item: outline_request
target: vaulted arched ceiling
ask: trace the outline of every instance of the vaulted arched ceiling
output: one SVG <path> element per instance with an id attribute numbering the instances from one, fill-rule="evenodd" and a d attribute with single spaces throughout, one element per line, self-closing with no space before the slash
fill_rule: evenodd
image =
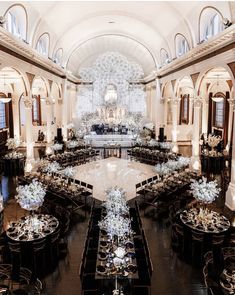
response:
<path id="1" fill-rule="evenodd" d="M 160 48 L 165 48 L 168 52 L 171 58 L 175 58 L 174 37 L 176 33 L 180 33 L 184 35 L 188 41 L 190 49 L 198 43 L 198 22 L 200 14 L 203 8 L 207 6 L 213 6 L 220 10 L 221 14 L 227 18 L 232 19 L 231 13 L 232 9 L 228 1 L 192 1 L 188 2 L 180 1 L 29 1 L 27 2 L 20 2 L 25 6 L 28 13 L 29 21 L 29 41 L 34 47 L 38 37 L 45 32 L 49 32 L 51 36 L 50 43 L 50 55 L 51 57 L 58 48 L 63 48 L 63 64 L 69 68 L 66 68 L 76 74 L 80 66 L 88 65 L 94 61 L 98 54 L 108 50 L 114 51 L 118 51 L 142 65 L 146 75 L 160 64 L 159 58 Z"/>

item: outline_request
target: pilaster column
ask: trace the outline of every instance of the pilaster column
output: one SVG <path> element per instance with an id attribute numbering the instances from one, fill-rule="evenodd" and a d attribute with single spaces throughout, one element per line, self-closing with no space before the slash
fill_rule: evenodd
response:
<path id="1" fill-rule="evenodd" d="M 178 150 L 177 140 L 178 134 L 178 113 L 179 105 L 181 98 L 173 98 L 172 100 L 171 98 L 172 110 L 172 142 L 174 145 L 172 150 L 175 152 L 179 151 Z"/>
<path id="2" fill-rule="evenodd" d="M 146 85 L 146 102 L 147 108 L 146 112 L 147 114 L 146 113 L 148 119 L 152 120 L 151 105 L 151 87 L 150 85 Z"/>
<path id="3" fill-rule="evenodd" d="M 199 98 L 195 98 L 193 99 L 194 109 L 194 121 L 193 128 L 192 147 L 192 165 L 193 169 L 198 170 L 199 170 L 200 166 L 200 160 L 199 158 L 200 150 L 199 146 L 200 142 L 200 111 L 202 100 Z"/>
<path id="4" fill-rule="evenodd" d="M 51 143 L 52 137 L 52 103 L 49 97 L 47 97 L 46 100 L 46 114 L 47 130 L 47 134 L 46 132 L 47 139 L 47 143 Z"/>
<path id="5" fill-rule="evenodd" d="M 68 91 L 67 86 L 68 88 L 68 82 L 66 78 L 63 82 L 62 87 L 62 96 L 63 100 L 62 111 L 62 131 L 64 140 L 67 140 L 67 134 L 68 116 Z"/>
<path id="6" fill-rule="evenodd" d="M 233 113 L 235 105 L 235 99 L 228 99 L 229 105 L 229 112 L 228 129 L 228 142 L 226 148 L 227 152 L 228 150 L 228 153 L 231 145 L 232 132 L 233 118 Z"/>
<path id="7" fill-rule="evenodd" d="M 194 98 L 193 97 L 189 97 L 189 123 L 187 124 L 192 125 L 193 123 L 193 119 L 192 121 L 193 117 L 193 104 Z"/>
<path id="8" fill-rule="evenodd" d="M 159 131 L 159 127 L 163 127 L 164 123 L 165 108 L 164 101 L 161 96 L 161 90 L 160 83 L 159 79 L 156 79 L 155 83 L 154 102 L 154 117 L 155 131 L 156 139 L 158 139 Z"/>
<path id="9" fill-rule="evenodd" d="M 28 96 L 24 98 L 25 110 L 25 126 L 26 144 L 26 151 L 27 159 L 32 159 L 34 158 L 33 153 L 33 135 L 32 112 L 32 106 L 31 91 L 29 91 L 29 96 Z"/>
<path id="10" fill-rule="evenodd" d="M 226 199 L 225 203 L 228 208 L 233 211 L 235 211 L 235 136 L 233 133 L 232 146 L 232 153 L 231 170 L 231 181 L 230 181 L 228 189 L 226 193 Z M 233 120 L 233 125 L 235 128 L 235 115 L 234 113 Z M 235 109 L 235 108 L 234 104 L 233 107 L 233 113 Z"/>
<path id="11" fill-rule="evenodd" d="M 204 98 L 202 101 L 203 105 L 202 110 L 202 133 L 203 133 L 207 134 L 208 130 L 208 110 L 209 100 L 208 98 Z"/>

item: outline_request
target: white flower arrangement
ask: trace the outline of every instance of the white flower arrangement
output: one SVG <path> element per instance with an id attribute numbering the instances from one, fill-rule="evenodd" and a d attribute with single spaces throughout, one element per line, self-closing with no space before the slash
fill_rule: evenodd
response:
<path id="1" fill-rule="evenodd" d="M 161 176 L 167 175 L 171 173 L 171 169 L 170 171 L 169 167 L 166 166 L 165 163 L 161 163 L 163 164 L 159 164 L 155 165 L 154 170 Z"/>
<path id="2" fill-rule="evenodd" d="M 25 156 L 21 153 L 16 152 L 12 153 L 9 153 L 4 156 L 5 159 L 19 159 L 24 157 Z"/>
<path id="3" fill-rule="evenodd" d="M 168 150 L 172 149 L 173 145 L 172 143 L 168 142 L 160 142 L 159 145 L 161 149 L 165 149 Z"/>
<path id="4" fill-rule="evenodd" d="M 208 182 L 207 183 L 207 178 L 203 177 L 199 181 L 193 180 L 190 187 L 193 195 L 198 201 L 208 204 L 212 203 L 219 195 L 221 189 L 217 187 L 218 185 L 217 181 L 216 180 Z"/>
<path id="5" fill-rule="evenodd" d="M 79 144 L 80 143 L 76 140 L 70 140 L 69 142 L 68 140 L 67 147 L 67 148 L 71 149 L 77 147 Z"/>
<path id="6" fill-rule="evenodd" d="M 178 158 L 178 162 L 181 167 L 182 165 L 182 169 L 184 167 L 186 167 L 190 164 L 191 160 L 189 157 L 185 157 L 181 156 Z"/>
<path id="7" fill-rule="evenodd" d="M 103 204 L 103 206 L 106 208 L 107 212 L 111 212 L 114 214 L 121 214 L 128 213 L 129 208 L 128 207 L 126 203 L 125 192 L 123 189 L 120 189 L 116 187 L 106 190 L 107 198 L 107 199 Z"/>
<path id="8" fill-rule="evenodd" d="M 113 188 L 109 189 L 106 192 L 107 196 L 107 200 L 105 201 L 103 205 L 106 209 L 107 213 L 106 217 L 101 221 L 99 223 L 99 227 L 106 230 L 111 237 L 113 239 L 115 235 L 119 238 L 123 238 L 126 234 L 130 234 L 131 232 L 131 223 L 129 218 L 123 217 L 123 213 L 124 214 L 128 213 L 129 208 L 128 208 L 125 195 L 125 191 L 116 187 Z"/>
<path id="9" fill-rule="evenodd" d="M 73 129 L 74 128 L 74 124 L 73 123 L 69 123 L 67 126 L 68 129 Z"/>
<path id="10" fill-rule="evenodd" d="M 146 128 L 150 130 L 154 130 L 154 124 L 151 122 L 147 123 L 143 126 Z"/>
<path id="11" fill-rule="evenodd" d="M 59 169 L 60 171 L 61 167 L 59 163 L 55 161 L 52 162 L 47 165 L 49 166 L 46 166 L 43 170 L 43 172 L 52 173 L 56 173 Z"/>
<path id="12" fill-rule="evenodd" d="M 50 147 L 55 151 L 58 151 L 63 149 L 63 144 L 55 143 L 55 144 Z"/>
<path id="13" fill-rule="evenodd" d="M 23 186 L 19 186 L 17 189 L 18 195 L 15 197 L 17 202 L 18 202 L 23 209 L 31 211 L 32 210 L 37 210 L 43 203 L 46 192 L 45 188 L 43 187 L 42 183 L 41 183 L 35 179 L 34 178 L 31 184 Z"/>
<path id="14" fill-rule="evenodd" d="M 177 171 L 187 167 L 188 166 L 190 162 L 190 158 L 184 157 L 179 157 L 178 160 L 169 160 L 168 162 L 160 164 L 157 164 L 154 168 L 155 171 L 161 176 L 169 174 L 175 171 Z"/>
<path id="15" fill-rule="evenodd" d="M 47 168 L 50 163 L 49 161 L 45 159 L 41 159 L 38 163 L 37 165 L 37 169 L 40 171 L 47 172 Z"/>
<path id="16" fill-rule="evenodd" d="M 207 142 L 209 146 L 213 148 L 217 146 L 220 142 L 221 141 L 221 137 L 216 135 L 209 134 Z"/>
<path id="17" fill-rule="evenodd" d="M 148 144 L 150 146 L 155 147 L 159 146 L 159 142 L 154 139 L 151 139 Z"/>
<path id="18" fill-rule="evenodd" d="M 75 174 L 75 170 L 74 167 L 70 166 L 69 166 L 65 168 L 62 172 L 63 175 L 69 178 L 73 178 Z"/>
<path id="19" fill-rule="evenodd" d="M 19 147 L 20 143 L 20 140 L 17 138 L 8 138 L 6 144 L 6 145 L 8 148 L 9 149 L 10 149 L 14 150 Z"/>
<path id="20" fill-rule="evenodd" d="M 116 236 L 119 238 L 121 238 L 130 233 L 131 229 L 131 226 L 130 219 L 122 217 L 123 216 L 113 214 L 112 212 L 108 212 L 106 217 L 101 221 L 98 223 L 99 227 L 106 230 L 109 235 L 113 238 Z"/>

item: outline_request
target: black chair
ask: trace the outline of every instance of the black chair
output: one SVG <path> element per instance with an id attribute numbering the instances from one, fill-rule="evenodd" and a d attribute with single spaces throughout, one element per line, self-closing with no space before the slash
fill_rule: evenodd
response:
<path id="1" fill-rule="evenodd" d="M 12 242 L 8 241 L 8 245 L 10 252 L 10 259 L 12 266 L 12 279 L 14 280 L 18 280 L 19 278 L 20 269 L 22 261 L 21 250 L 21 246 L 19 242 Z"/>
<path id="2" fill-rule="evenodd" d="M 34 277 L 40 277 L 43 275 L 46 268 L 46 251 L 45 253 L 46 245 L 46 240 L 45 238 L 38 241 L 33 241 L 32 245 L 33 251 L 33 264 L 32 266 Z"/>
<path id="3" fill-rule="evenodd" d="M 204 253 L 204 233 L 199 232 L 194 230 L 192 230 L 192 263 L 197 266 L 199 266 L 202 264 Z"/>

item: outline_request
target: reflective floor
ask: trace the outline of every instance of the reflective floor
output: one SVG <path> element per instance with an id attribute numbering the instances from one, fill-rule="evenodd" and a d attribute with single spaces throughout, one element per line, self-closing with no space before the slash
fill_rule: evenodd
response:
<path id="1" fill-rule="evenodd" d="M 194 268 L 190 265 L 178 259 L 170 247 L 170 224 L 165 217 L 163 220 L 152 217 L 144 217 L 141 211 L 141 216 L 150 249 L 150 253 L 154 270 L 152 277 L 151 295 L 206 295 L 207 292 L 203 283 L 202 274 L 202 270 Z M 84 210 L 79 212 L 80 213 L 73 216 L 73 224 L 69 235 L 68 244 L 68 253 L 65 259 L 61 260 L 58 267 L 53 273 L 46 277 L 44 281 L 45 287 L 45 295 L 81 295 L 81 287 L 79 275 L 79 270 L 86 234 L 89 214 L 85 214 Z M 19 218 L 23 213 L 19 206 L 15 202 L 14 197 L 16 192 L 17 178 L 0 177 L 1 181 L 1 185 L 0 190 L 3 194 L 5 202 L 4 216 L 5 226 L 10 220 Z M 225 200 L 223 200 L 217 204 L 222 208 Z M 190 154 L 187 146 L 184 151 L 184 154 Z M 116 181 L 118 176 L 113 176 Z M 96 165 L 94 161 L 93 165 Z"/>
<path id="2" fill-rule="evenodd" d="M 152 295 L 173 295 L 177 294 L 182 295 L 202 295 L 207 294 L 203 283 L 201 270 L 195 269 L 178 259 L 170 247 L 170 224 L 165 220 L 153 220 L 155 219 L 142 216 L 142 219 L 148 240 L 154 271 L 152 277 Z M 58 267 L 53 273 L 46 277 L 44 281 L 45 287 L 44 295 L 76 295 L 81 294 L 81 288 L 79 274 L 79 269 L 82 255 L 83 247 L 85 241 L 88 219 L 88 213 L 85 217 L 85 212 L 82 211 L 73 217 L 73 225 L 69 236 L 68 245 L 68 253 L 65 259 L 61 260 Z M 23 213 L 14 199 L 16 183 L 16 179 L 9 179 L 2 177 L 2 184 L 3 192 L 6 204 L 4 213 L 5 225 L 10 220 L 19 218 Z"/>

